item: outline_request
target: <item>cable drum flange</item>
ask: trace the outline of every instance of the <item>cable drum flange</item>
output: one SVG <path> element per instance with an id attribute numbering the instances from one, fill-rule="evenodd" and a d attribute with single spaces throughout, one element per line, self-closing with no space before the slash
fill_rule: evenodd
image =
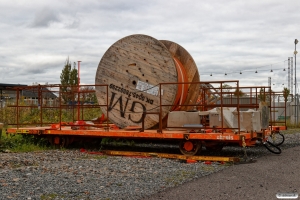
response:
<path id="1" fill-rule="evenodd" d="M 121 128 L 129 126 L 142 126 L 143 112 L 160 112 L 160 94 L 162 105 L 172 105 L 177 102 L 176 96 L 178 92 L 178 85 L 174 84 L 170 84 L 162 85 L 161 91 L 159 91 L 159 83 L 178 83 L 178 72 L 172 55 L 167 47 L 160 41 L 150 36 L 137 34 L 139 35 L 131 35 L 123 38 L 114 43 L 105 53 L 99 63 L 96 74 L 95 85 L 104 84 L 108 84 L 108 94 L 105 87 L 96 86 L 96 94 L 99 104 L 108 104 L 109 120 Z M 159 120 L 159 116 L 154 114 L 145 115 L 144 124 L 145 130 L 158 124 Z M 168 112 L 172 110 L 172 106 L 162 106 L 162 118 L 166 117 Z M 107 113 L 106 107 L 101 107 L 103 114 Z M 108 96 L 108 103 L 105 97 Z"/>
<path id="2" fill-rule="evenodd" d="M 166 47 L 172 55 L 174 59 L 177 59 L 181 65 L 182 69 L 180 70 L 184 73 L 185 79 L 181 82 L 198 82 L 200 81 L 200 77 L 197 66 L 194 60 L 187 50 L 180 45 L 174 42 L 166 40 L 160 40 Z M 180 104 L 193 104 L 197 101 L 199 94 L 199 89 L 200 85 L 198 84 L 183 84 L 182 83 L 183 87 L 187 87 L 185 95 L 186 96 L 184 96 L 179 97 L 183 99 Z M 194 106 L 179 106 L 181 107 L 177 110 L 192 110 Z M 180 77 L 180 73 L 178 71 L 178 77 L 179 77 Z M 179 78 L 178 79 L 178 82 L 180 82 Z M 180 93 L 180 91 L 177 92 Z M 180 100 L 177 101 L 180 102 Z"/>

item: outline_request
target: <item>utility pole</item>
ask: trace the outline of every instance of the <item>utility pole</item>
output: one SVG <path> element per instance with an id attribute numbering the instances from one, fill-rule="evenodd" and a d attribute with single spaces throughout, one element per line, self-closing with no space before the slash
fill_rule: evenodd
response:
<path id="1" fill-rule="evenodd" d="M 290 72 L 290 59 L 288 56 L 288 88 L 291 92 L 291 86 L 292 88 L 291 83 L 291 81 L 290 78 L 291 80 L 290 75 L 291 75 Z"/>
<path id="2" fill-rule="evenodd" d="M 296 114 L 295 119 L 296 121 L 295 122 L 296 126 L 298 123 L 298 100 L 297 87 L 297 83 L 296 68 L 296 56 L 297 52 L 296 50 L 296 46 L 298 42 L 298 41 L 296 38 L 294 42 L 295 44 L 295 49 L 294 53 L 295 59 L 295 116 Z"/>
<path id="3" fill-rule="evenodd" d="M 79 122 L 80 120 L 80 65 L 81 61 L 78 61 L 78 105 L 77 116 L 78 114 L 77 119 Z"/>

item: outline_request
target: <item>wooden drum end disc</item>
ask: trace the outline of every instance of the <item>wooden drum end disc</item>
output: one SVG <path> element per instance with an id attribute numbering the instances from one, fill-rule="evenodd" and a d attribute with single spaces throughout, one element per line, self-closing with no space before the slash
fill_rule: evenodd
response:
<path id="1" fill-rule="evenodd" d="M 103 86 L 96 86 L 96 96 L 100 105 L 108 104 L 108 109 L 105 107 L 101 107 L 102 112 L 106 115 L 108 111 L 108 116 L 111 121 L 121 128 L 129 126 L 142 126 L 142 116 L 143 112 L 159 112 L 160 108 L 160 98 L 159 83 L 166 82 L 177 82 L 177 74 L 175 64 L 169 50 L 159 41 L 147 35 L 131 35 L 121 39 L 113 44 L 104 54 L 98 66 L 95 81 L 96 85 L 101 84 L 105 84 L 109 85 L 108 90 Z M 177 90 L 177 85 L 165 85 L 161 90 L 162 105 L 172 105 L 174 101 Z M 145 129 L 150 128 L 159 123 L 159 116 L 155 114 L 147 114 L 144 120 Z M 170 110 L 170 106 L 162 106 L 162 117 L 166 116 Z M 108 94 L 108 100 L 105 98 Z"/>

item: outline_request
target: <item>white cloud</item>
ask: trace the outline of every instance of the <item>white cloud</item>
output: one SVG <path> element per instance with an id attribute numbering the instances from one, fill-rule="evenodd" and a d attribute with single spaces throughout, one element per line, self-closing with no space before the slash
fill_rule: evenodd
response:
<path id="1" fill-rule="evenodd" d="M 55 22 L 59 22 L 59 18 L 55 12 L 53 10 L 46 7 L 44 8 L 38 12 L 36 14 L 33 21 L 32 26 L 33 27 L 46 27 L 50 25 L 50 24 Z"/>
<path id="2" fill-rule="evenodd" d="M 2 0 L 0 4 L 1 9 L 0 18 L 0 56 L 1 60 L 0 67 L 0 82 L 28 84 L 35 82 L 59 83 L 59 77 L 66 58 L 69 56 L 72 62 L 82 60 L 82 83 L 93 84 L 97 67 L 102 56 L 109 47 L 118 40 L 128 35 L 135 34 L 146 34 L 160 40 L 162 39 L 174 41 L 184 47 L 193 57 L 199 69 L 201 80 L 205 81 L 209 80 L 238 79 L 243 85 L 267 85 L 268 76 L 272 76 L 272 82 L 279 86 L 284 82 L 287 86 L 287 73 L 282 71 L 284 64 L 287 69 L 287 58 L 293 56 L 295 38 L 299 38 L 300 28 L 298 24 L 300 1 L 294 0 L 288 0 L 284 2 L 278 0 L 258 1 L 244 1 L 232 0 L 226 1 L 216 0 L 204 2 L 187 0 L 161 1 L 116 0 L 106 1 L 89 0 L 85 1 L 60 1 L 56 0 L 26 1 Z M 274 69 L 274 73 L 270 75 L 269 70 L 271 64 Z M 226 71 L 229 76 L 223 76 Z M 255 74 L 256 69 L 261 73 Z"/>

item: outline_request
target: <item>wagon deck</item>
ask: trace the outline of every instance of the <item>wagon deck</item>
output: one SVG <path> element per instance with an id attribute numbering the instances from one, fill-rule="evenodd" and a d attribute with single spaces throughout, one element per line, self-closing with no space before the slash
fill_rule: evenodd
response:
<path id="1" fill-rule="evenodd" d="M 242 126 L 246 119 L 242 120 L 243 116 L 241 110 L 247 108 L 252 110 L 249 116 L 259 113 L 258 97 L 260 93 L 258 91 L 259 87 L 253 87 L 249 90 L 251 94 L 256 100 L 247 104 L 240 104 L 239 97 L 234 97 L 232 92 L 222 92 L 222 84 L 229 82 L 236 82 L 236 90 L 239 90 L 238 81 L 221 81 L 213 83 L 221 85 L 213 88 L 202 87 L 197 104 L 190 104 L 186 107 L 192 107 L 197 108 L 193 111 L 173 111 L 169 113 L 168 118 L 170 122 L 162 118 L 161 113 L 162 107 L 166 106 L 160 101 L 156 112 L 144 112 L 141 116 L 142 122 L 137 125 L 129 126 L 122 128 L 109 122 L 110 113 L 108 111 L 109 104 L 108 100 L 103 105 L 63 105 L 61 100 L 57 106 L 49 106 L 41 104 L 37 106 L 33 105 L 22 105 L 17 101 L 15 105 L 9 106 L 15 114 L 15 118 L 6 131 L 9 134 L 30 134 L 48 138 L 52 144 L 62 146 L 67 146 L 75 140 L 79 140 L 85 137 L 92 138 L 113 138 L 179 141 L 179 147 L 182 153 L 186 155 L 195 155 L 204 144 L 206 149 L 215 150 L 221 150 L 223 146 L 235 144 L 243 147 L 255 145 L 257 141 L 261 141 L 265 144 L 270 143 L 268 139 L 286 128 L 286 120 L 283 125 L 276 125 L 272 119 L 272 113 L 276 108 L 272 107 L 271 98 L 269 103 L 265 103 L 265 110 L 263 114 L 270 116 L 260 122 L 255 121 L 247 129 L 243 130 Z M 89 123 L 91 119 L 86 119 L 84 116 L 85 111 L 89 112 L 89 109 L 98 108 L 105 107 L 107 112 L 102 114 L 95 123 Z M 34 125 L 22 122 L 20 116 L 26 108 L 31 113 L 37 112 L 39 116 L 39 122 Z M 158 121 L 157 128 L 144 129 L 144 120 L 146 115 L 155 115 Z M 62 122 L 62 116 L 63 110 L 67 110 L 73 113 L 73 120 L 76 112 L 77 108 L 78 119 L 70 122 Z M 45 114 L 51 114 L 50 120 L 56 119 L 58 121 L 50 122 L 45 119 Z M 275 94 L 267 91 L 266 87 L 263 87 L 264 95 L 269 95 L 270 97 Z M 55 86 L 58 92 L 58 96 L 62 96 L 61 86 Z M 256 131 L 255 123 L 264 123 L 264 127 L 258 126 L 258 131 Z M 208 93 L 215 97 L 214 103 L 207 97 Z M 232 99 L 226 102 L 222 99 L 225 94 Z M 213 115 L 208 114 L 213 108 L 218 108 Z M 204 82 L 199 82 L 198 85 L 207 85 L 212 83 Z M 115 102 L 122 108 L 122 100 Z M 39 85 L 37 90 L 42 94 L 43 90 Z M 108 87 L 106 84 L 102 87 Z M 249 126 L 249 123 L 245 125 L 243 126 Z M 16 92 L 20 93 L 21 89 Z"/>

